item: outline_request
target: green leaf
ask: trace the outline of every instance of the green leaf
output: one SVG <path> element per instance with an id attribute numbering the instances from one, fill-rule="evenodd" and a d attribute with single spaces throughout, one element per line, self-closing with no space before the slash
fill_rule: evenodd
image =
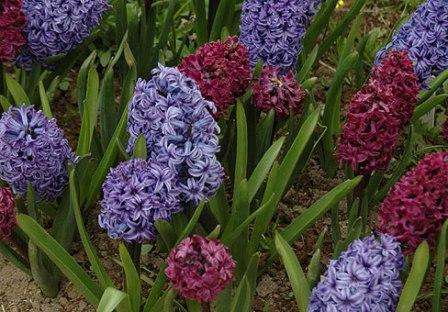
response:
<path id="1" fill-rule="evenodd" d="M 275 115 L 275 111 L 271 109 L 266 115 L 262 121 L 257 125 L 256 134 L 257 159 L 257 160 L 261 158 L 267 150 L 271 144 L 273 135 L 274 127 Z"/>
<path id="2" fill-rule="evenodd" d="M 86 94 L 87 76 L 92 63 L 95 59 L 97 55 L 95 49 L 86 59 L 81 66 L 78 73 L 76 87 L 76 91 L 79 111 L 81 117 L 83 114 L 84 102 Z"/>
<path id="3" fill-rule="evenodd" d="M 8 111 L 8 110 L 11 106 L 11 104 L 7 98 L 1 95 L 0 96 L 0 104 L 4 112 Z"/>
<path id="4" fill-rule="evenodd" d="M 140 134 L 137 139 L 135 143 L 134 150 L 133 154 L 134 158 L 138 158 L 147 159 L 147 148 L 146 139 L 144 135 L 142 134 Z"/>
<path id="5" fill-rule="evenodd" d="M 58 267 L 64 274 L 85 296 L 90 303 L 96 306 L 99 303 L 101 295 L 101 290 L 99 287 L 61 245 L 55 240 L 32 218 L 26 215 L 20 214 L 17 217 L 19 227 L 28 235 L 32 242 L 36 244 Z"/>
<path id="6" fill-rule="evenodd" d="M 20 84 L 13 78 L 8 74 L 4 75 L 7 87 L 11 94 L 17 106 L 18 105 L 30 105 L 31 103 L 26 93 Z"/>
<path id="7" fill-rule="evenodd" d="M 278 233 L 276 233 L 275 238 L 275 245 L 277 250 L 281 257 L 283 263 L 286 269 L 297 303 L 300 312 L 307 312 L 307 309 L 310 295 L 310 291 L 307 279 L 303 271 L 299 261 L 292 248 L 288 244 L 286 240 Z"/>
<path id="8" fill-rule="evenodd" d="M 165 273 L 166 263 L 164 263 L 159 267 L 159 272 L 153 285 L 147 298 L 144 308 L 143 312 L 151 312 L 155 306 L 156 308 L 160 297 L 162 293 L 163 288 L 166 281 L 166 275 Z"/>
<path id="9" fill-rule="evenodd" d="M 246 117 L 243 105 L 240 100 L 237 102 L 236 111 L 237 139 L 235 171 L 234 186 L 235 190 L 242 180 L 246 178 L 247 171 L 248 151 L 248 135 L 247 128 Z"/>
<path id="10" fill-rule="evenodd" d="M 96 311 L 99 312 L 113 312 L 118 306 L 127 296 L 127 294 L 123 292 L 112 287 L 107 287 L 109 288 L 106 288 L 102 296 L 97 309 Z"/>
<path id="11" fill-rule="evenodd" d="M 225 186 L 221 186 L 221 187 L 217 192 L 214 197 L 213 197 L 209 200 L 208 205 L 212 213 L 220 225 L 225 226 L 229 218 L 229 213 L 230 209 L 227 200 L 224 187 Z"/>
<path id="12" fill-rule="evenodd" d="M 136 312 L 140 312 L 141 294 L 141 283 L 140 276 L 129 254 L 127 249 L 122 242 L 119 246 L 119 250 L 120 256 L 124 270 L 126 279 L 126 292 L 128 293 L 129 297 L 131 303 L 132 311 Z"/>
<path id="13" fill-rule="evenodd" d="M 419 104 L 426 102 L 443 84 L 447 79 L 448 81 L 448 69 L 439 74 L 435 79 L 434 78 L 431 82 L 429 89 L 422 91 L 422 92 L 419 96 Z"/>
<path id="14" fill-rule="evenodd" d="M 167 248 L 167 250 L 171 250 L 174 246 L 176 242 L 177 239 L 176 234 L 171 224 L 168 222 L 164 220 L 159 220 L 155 222 L 155 226 L 161 237 Z"/>
<path id="15" fill-rule="evenodd" d="M 235 296 L 232 302 L 230 311 L 233 312 L 249 312 L 250 310 L 251 296 L 251 291 L 249 282 L 247 276 L 244 276 L 239 285 L 236 291 Z"/>
<path id="16" fill-rule="evenodd" d="M 2 241 L 0 241 L 0 252 L 4 257 L 18 268 L 29 276 L 32 277 L 29 264 L 26 260 L 13 249 Z"/>
<path id="17" fill-rule="evenodd" d="M 234 3 L 233 0 L 220 0 L 219 3 L 213 23 L 211 31 L 210 38 L 211 41 L 218 40 L 221 38 L 221 33 L 223 29 L 226 25 L 226 20 L 232 20 L 233 12 L 234 14 L 234 9 L 232 5 Z"/>
<path id="18" fill-rule="evenodd" d="M 438 242 L 436 258 L 436 267 L 434 285 L 434 294 L 432 300 L 432 308 L 433 312 L 437 312 L 441 311 L 441 296 L 444 276 L 445 266 L 445 260 L 447 245 L 448 219 L 444 223 L 441 229 Z"/>
<path id="19" fill-rule="evenodd" d="M 174 16 L 177 6 L 178 1 L 174 0 L 169 0 L 168 8 L 167 8 L 164 21 L 161 28 L 160 33 L 159 44 L 159 48 L 160 50 L 164 50 L 166 46 L 168 40 L 168 36 L 170 33 L 170 31 L 173 26 L 174 20 Z"/>
<path id="20" fill-rule="evenodd" d="M 448 98 L 448 94 L 440 94 L 442 95 L 438 95 L 431 97 L 421 104 L 417 106 L 414 112 L 412 119 L 413 122 L 424 116 L 425 114 L 429 112 L 434 108 L 445 103 L 446 99 Z"/>
<path id="21" fill-rule="evenodd" d="M 321 259 L 322 253 L 320 248 L 318 248 L 313 254 L 307 269 L 307 275 L 306 275 L 308 283 L 312 288 L 318 280 L 321 272 Z"/>
<path id="22" fill-rule="evenodd" d="M 41 102 L 42 110 L 45 116 L 50 119 L 53 117 L 50 106 L 48 97 L 43 84 L 42 80 L 40 80 L 38 85 L 39 89 L 39 93 Z"/>
<path id="23" fill-rule="evenodd" d="M 318 46 L 316 46 L 311 52 L 301 67 L 299 72 L 297 76 L 298 81 L 302 82 L 306 80 L 317 58 Z"/>
<path id="24" fill-rule="evenodd" d="M 355 188 L 362 180 L 362 176 L 359 176 L 353 179 L 345 181 L 334 188 L 313 204 L 300 215 L 293 220 L 281 233 L 287 242 L 291 243 L 301 235 L 302 235 L 304 231 L 316 222 L 322 215 L 352 192 Z"/>
<path id="25" fill-rule="evenodd" d="M 194 228 L 197 224 L 200 217 L 205 206 L 204 202 L 201 202 L 197 207 L 190 220 L 188 224 L 178 239 L 176 243 L 176 245 L 180 243 L 183 239 L 190 235 L 190 234 Z"/>
<path id="26" fill-rule="evenodd" d="M 411 270 L 404 286 L 398 303 L 396 311 L 399 312 L 408 312 L 412 311 L 413 306 L 422 285 L 428 267 L 429 261 L 429 248 L 428 243 L 424 240 L 417 249 L 414 255 L 413 261 Z"/>
<path id="27" fill-rule="evenodd" d="M 198 45 L 202 45 L 206 43 L 208 40 L 208 26 L 207 28 L 208 23 L 207 19 L 206 12 L 205 0 L 193 0 L 193 4 L 195 12 L 196 18 L 196 31 L 198 39 Z"/>

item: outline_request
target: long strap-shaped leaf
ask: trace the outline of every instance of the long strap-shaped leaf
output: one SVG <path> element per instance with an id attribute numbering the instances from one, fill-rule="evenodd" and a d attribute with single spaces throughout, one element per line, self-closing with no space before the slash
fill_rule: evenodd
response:
<path id="1" fill-rule="evenodd" d="M 432 308 L 433 312 L 437 312 L 441 311 L 441 297 L 443 281 L 443 277 L 445 269 L 445 262 L 447 243 L 448 219 L 443 225 L 440 232 L 437 250 L 436 262 L 436 266 L 434 286 L 434 293 L 432 301 Z"/>
<path id="2" fill-rule="evenodd" d="M 132 311 L 136 312 L 140 311 L 141 293 L 141 283 L 139 274 L 134 264 L 130 255 L 129 254 L 127 249 L 124 244 L 120 244 L 119 249 L 120 256 L 123 266 L 126 278 L 126 292 L 128 293 L 129 297 L 131 303 Z"/>
<path id="3" fill-rule="evenodd" d="M 97 312 L 113 312 L 118 306 L 127 296 L 125 293 L 112 287 L 108 287 L 104 292 L 102 296 L 99 304 L 97 310 Z"/>

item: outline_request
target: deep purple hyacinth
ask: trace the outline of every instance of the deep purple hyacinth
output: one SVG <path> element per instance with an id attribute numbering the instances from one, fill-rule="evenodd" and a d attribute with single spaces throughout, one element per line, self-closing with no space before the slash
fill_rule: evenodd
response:
<path id="1" fill-rule="evenodd" d="M 122 163 L 110 171 L 103 185 L 103 198 L 101 202 L 101 212 L 99 216 L 99 225 L 108 231 L 109 236 L 114 239 L 122 239 L 128 242 L 136 242 L 141 243 L 148 240 L 152 240 L 156 237 L 155 220 L 169 220 L 172 214 L 181 210 L 178 198 L 179 194 L 175 187 L 176 181 L 176 176 L 172 169 L 162 164 L 141 159 L 133 159 Z"/>
<path id="2" fill-rule="evenodd" d="M 160 66 L 153 71 L 154 76 L 148 81 L 140 79 L 137 83 L 134 96 L 130 104 L 129 113 L 128 128 L 130 135 L 128 150 L 132 152 L 136 140 L 142 133 L 146 139 L 149 158 L 158 162 L 166 164 L 176 172 L 178 179 L 175 187 L 179 189 L 182 195 L 182 200 L 196 202 L 211 197 L 219 187 L 224 177 L 223 168 L 215 156 L 219 151 L 219 145 L 218 138 L 219 128 L 212 115 L 215 111 L 215 105 L 203 98 L 195 82 L 180 73 L 178 69 Z"/>
<path id="3" fill-rule="evenodd" d="M 240 32 L 241 30 L 240 41 L 248 47 L 252 68 L 260 59 L 267 65 L 277 66 L 286 69 L 293 69 L 296 64 L 298 55 L 303 47 L 301 41 L 308 27 L 322 0 L 245 0 L 242 7 Z"/>
<path id="4" fill-rule="evenodd" d="M 318 285 L 313 289 L 308 310 L 309 312 L 368 311 L 375 311 L 394 312 L 402 289 L 402 283 L 400 279 L 400 272 L 403 268 L 404 260 L 399 243 L 390 236 L 381 234 L 377 239 L 374 235 L 352 242 L 346 251 L 342 253 L 338 260 L 332 260 L 326 273 Z"/>
<path id="5" fill-rule="evenodd" d="M 48 120 L 41 111 L 35 110 L 33 106 L 22 106 L 20 107 L 13 107 L 3 114 L 0 120 L 0 178 L 8 183 L 16 194 L 24 194 L 29 184 L 31 184 L 41 199 L 52 200 L 57 198 L 63 191 L 67 183 L 67 161 L 76 161 L 68 142 L 65 138 L 63 132 L 57 125 L 55 119 Z"/>
<path id="6" fill-rule="evenodd" d="M 422 84 L 426 85 L 430 79 L 448 68 L 448 0 L 429 0 L 421 5 L 406 23 L 397 31 L 388 45 L 378 52 L 377 57 L 377 63 L 385 56 L 388 50 L 407 50 L 410 58 L 414 64 L 414 69 Z"/>
<path id="7" fill-rule="evenodd" d="M 25 33 L 27 38 L 28 49 L 37 60 L 43 60 L 48 57 L 67 52 L 71 50 L 82 42 L 100 22 L 104 13 L 109 7 L 107 0 L 55 0 L 49 1 L 45 0 L 23 0 L 23 11 L 26 17 Z"/>

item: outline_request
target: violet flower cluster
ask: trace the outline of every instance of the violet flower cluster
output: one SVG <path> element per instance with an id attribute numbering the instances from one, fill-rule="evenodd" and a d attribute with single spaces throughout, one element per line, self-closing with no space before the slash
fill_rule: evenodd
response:
<path id="1" fill-rule="evenodd" d="M 402 283 L 400 279 L 400 272 L 403 268 L 404 258 L 399 244 L 393 237 L 381 234 L 377 239 L 373 234 L 361 240 L 356 240 L 350 244 L 347 251 L 343 252 L 338 260 L 332 260 L 326 273 L 318 285 L 313 289 L 308 310 L 309 312 L 350 311 L 375 311 L 394 312 L 402 289 Z"/>
<path id="2" fill-rule="evenodd" d="M 180 73 L 178 69 L 160 66 L 152 72 L 154 76 L 148 81 L 140 79 L 137 83 L 134 96 L 130 104 L 129 112 L 128 129 L 130 136 L 128 151 L 132 152 L 136 140 L 142 133 L 146 139 L 149 159 L 170 167 L 175 173 L 178 178 L 173 187 L 179 190 L 183 201 L 197 203 L 214 195 L 224 178 L 224 171 L 216 156 L 220 149 L 217 135 L 220 130 L 212 115 L 216 110 L 214 104 L 204 99 L 194 81 Z"/>
<path id="3" fill-rule="evenodd" d="M 0 241 L 8 240 L 12 234 L 13 231 L 16 225 L 16 218 L 14 200 L 13 195 L 10 189 L 6 187 L 1 187 L 0 190 Z"/>
<path id="4" fill-rule="evenodd" d="M 284 74 L 282 74 L 280 68 L 271 66 L 265 66 L 262 71 L 260 78 L 255 81 L 252 86 L 253 92 L 253 104 L 259 109 L 266 112 L 272 109 L 274 109 L 278 117 L 282 118 L 301 113 L 303 109 L 302 105 L 306 95 L 306 93 L 295 78 L 293 72 L 289 70 Z"/>
<path id="5" fill-rule="evenodd" d="M 201 302 L 210 302 L 216 299 L 219 293 L 232 281 L 236 264 L 227 248 L 217 240 L 213 240 L 195 235 L 185 239 L 170 252 L 167 262 L 166 274 L 175 289 L 185 298 L 195 300 Z"/>
<path id="6" fill-rule="evenodd" d="M 204 98 L 213 102 L 217 109 L 217 116 L 225 114 L 229 107 L 235 103 L 237 98 L 243 95 L 247 89 L 249 85 L 251 73 L 249 63 L 249 58 L 247 48 L 243 45 L 239 43 L 237 37 L 232 36 L 222 42 L 220 41 L 208 43 L 198 49 L 195 53 L 184 58 L 179 66 L 179 71 L 196 82 Z"/>
<path id="7" fill-rule="evenodd" d="M 420 161 L 416 167 L 411 170 L 397 182 L 381 205 L 378 215 L 378 226 L 379 230 L 394 236 L 402 243 L 405 248 L 406 253 L 411 253 L 417 248 L 419 244 L 425 240 L 430 244 L 434 244 L 439 231 L 444 221 L 448 219 L 448 152 L 439 152 L 428 155 Z"/>
<path id="8" fill-rule="evenodd" d="M 371 77 L 365 85 L 352 99 L 350 104 L 346 122 L 343 128 L 338 150 L 338 154 L 340 162 L 347 165 L 355 172 L 359 174 L 369 174 L 376 170 L 386 170 L 394 154 L 399 138 L 405 126 L 409 123 L 415 108 L 420 87 L 418 80 L 413 71 L 413 66 L 405 51 L 391 51 L 380 64 L 372 69 Z"/>
<path id="9" fill-rule="evenodd" d="M 24 31 L 27 38 L 27 46 L 25 50 L 25 57 L 31 56 L 37 60 L 42 61 L 49 57 L 68 52 L 84 41 L 89 36 L 92 31 L 100 22 L 104 13 L 110 7 L 107 0 L 91 0 L 87 1 L 71 0 L 54 0 L 50 1 L 34 0 L 23 0 L 23 12 L 26 18 L 26 25 Z"/>
<path id="10" fill-rule="evenodd" d="M 103 198 L 101 202 L 101 212 L 99 216 L 99 225 L 108 231 L 108 235 L 114 239 L 122 239 L 128 242 L 136 242 L 141 243 L 145 241 L 152 240 L 157 236 L 154 224 L 156 220 L 169 220 L 172 214 L 181 210 L 178 199 L 179 191 L 175 188 L 176 180 L 176 174 L 171 168 L 156 162 L 139 159 L 133 159 L 122 163 L 110 171 L 103 185 Z"/>
<path id="11" fill-rule="evenodd" d="M 377 62 L 384 58 L 388 50 L 407 50 L 410 58 L 414 64 L 414 69 L 422 84 L 426 85 L 430 79 L 448 68 L 448 1 L 444 0 L 428 0 L 420 6 L 406 23 L 397 31 L 388 45 L 378 52 L 377 57 Z"/>
<path id="12" fill-rule="evenodd" d="M 28 185 L 32 186 L 41 199 L 53 200 L 60 196 L 67 184 L 67 161 L 76 161 L 68 142 L 65 138 L 63 132 L 57 125 L 55 119 L 48 120 L 41 111 L 35 110 L 33 106 L 22 106 L 20 107 L 12 107 L 1 116 L 0 123 L 0 178 L 8 183 L 16 194 L 22 194 L 26 192 Z"/>
<path id="13" fill-rule="evenodd" d="M 26 41 L 22 31 L 25 25 L 25 17 L 22 11 L 22 0 L 3 0 L 0 4 L 0 63 L 13 61 L 19 53 L 23 45 L 25 45 Z"/>
<path id="14" fill-rule="evenodd" d="M 312 19 L 322 1 L 323 0 L 245 0 L 242 7 L 241 24 L 240 29 L 241 33 L 240 40 L 248 48 L 250 57 L 250 63 L 253 68 L 259 60 L 263 61 L 267 65 L 277 66 L 283 69 L 293 69 L 296 65 L 298 56 L 302 48 L 301 42 Z"/>

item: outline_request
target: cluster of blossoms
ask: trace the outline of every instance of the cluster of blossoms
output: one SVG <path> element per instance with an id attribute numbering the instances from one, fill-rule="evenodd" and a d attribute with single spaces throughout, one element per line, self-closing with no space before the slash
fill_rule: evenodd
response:
<path id="1" fill-rule="evenodd" d="M 277 66 L 283 69 L 293 69 L 296 64 L 298 55 L 302 48 L 301 41 L 306 32 L 306 28 L 308 27 L 322 0 L 245 0 L 242 7 L 241 25 L 240 28 L 241 33 L 240 40 L 249 49 L 250 63 L 253 68 L 259 60 L 263 61 L 267 65 Z"/>
<path id="2" fill-rule="evenodd" d="M 227 111 L 228 107 L 235 103 L 237 97 L 242 96 L 250 84 L 250 73 L 249 58 L 247 50 L 245 46 L 239 43 L 237 37 L 229 37 L 226 41 L 222 42 L 219 41 L 206 44 L 198 49 L 195 53 L 184 58 L 178 68 L 182 73 L 196 82 L 204 98 L 214 103 L 217 109 L 217 115 L 221 115 Z"/>
<path id="3" fill-rule="evenodd" d="M 351 102 L 339 145 L 338 153 L 340 162 L 349 165 L 355 173 L 368 174 L 376 170 L 382 170 L 386 169 L 394 153 L 398 139 L 404 128 L 410 121 L 416 104 L 420 87 L 418 80 L 413 71 L 413 65 L 405 51 L 392 51 L 384 59 L 381 64 L 373 68 L 370 79 L 366 84 L 354 97 Z"/>
<path id="4" fill-rule="evenodd" d="M 0 241 L 8 239 L 11 235 L 16 224 L 16 220 L 13 195 L 10 189 L 3 186 L 0 190 Z"/>
<path id="5" fill-rule="evenodd" d="M 20 107 L 12 107 L 1 116 L 0 123 L 0 178 L 8 183 L 16 193 L 21 194 L 25 193 L 29 184 L 33 187 L 40 198 L 50 200 L 57 198 L 63 191 L 67 183 L 67 161 L 75 161 L 74 155 L 62 131 L 57 125 L 55 119 L 48 120 L 41 111 L 37 111 L 31 106 L 22 106 Z"/>
<path id="6" fill-rule="evenodd" d="M 302 103 L 306 95 L 306 93 L 301 87 L 295 78 L 292 71 L 288 70 L 286 74 L 282 74 L 280 68 L 271 66 L 265 66 L 262 71 L 260 78 L 253 83 L 253 104 L 259 109 L 263 111 L 267 111 L 274 109 L 278 117 L 286 117 L 292 114 L 300 114 L 302 111 Z"/>
<path id="7" fill-rule="evenodd" d="M 381 234 L 378 239 L 372 235 L 361 240 L 357 240 L 351 243 L 347 251 L 343 252 L 338 260 L 332 260 L 326 273 L 319 284 L 313 289 L 308 312 L 344 311 L 376 311 L 395 312 L 402 285 L 400 278 L 400 272 L 403 267 L 404 259 L 399 243 L 390 236 Z"/>
<path id="8" fill-rule="evenodd" d="M 179 193 L 174 186 L 176 182 L 176 175 L 170 168 L 155 162 L 139 159 L 133 159 L 120 164 L 109 173 L 103 185 L 104 198 L 101 202 L 101 212 L 99 216 L 99 225 L 108 231 L 109 236 L 114 239 L 123 239 L 129 242 L 137 242 L 141 243 L 148 240 L 153 240 L 156 236 L 154 222 L 158 220 L 169 220 L 172 214 L 181 210 L 177 197 Z"/>
<path id="9" fill-rule="evenodd" d="M 161 66 L 153 71 L 154 76 L 148 81 L 138 80 L 134 96 L 130 104 L 128 126 L 130 137 L 128 150 L 132 152 L 136 140 L 142 133 L 146 139 L 149 159 L 170 167 L 178 177 L 176 183 L 173 187 L 179 189 L 183 201 L 191 201 L 195 203 L 214 195 L 224 178 L 224 171 L 216 156 L 219 151 L 219 141 L 217 135 L 220 130 L 212 115 L 216 110 L 212 102 L 205 100 L 193 80 L 185 76 L 175 68 Z"/>
<path id="10" fill-rule="evenodd" d="M 448 217 L 448 152 L 440 152 L 428 155 L 423 159 L 419 163 L 415 168 L 410 171 L 397 182 L 384 201 L 379 209 L 378 222 L 378 228 L 383 231 L 397 238 L 407 248 L 406 252 L 411 252 L 415 250 L 422 241 L 426 240 L 430 243 L 434 243 L 438 233 L 443 223 Z"/>
<path id="11" fill-rule="evenodd" d="M 414 63 L 414 69 L 422 84 L 426 85 L 429 79 L 437 75 L 448 68 L 448 2 L 445 0 L 428 0 L 417 9 L 408 22 L 403 25 L 393 37 L 392 41 L 378 53 L 377 58 L 378 63 L 383 58 L 389 50 L 407 50 L 410 58 Z"/>
<path id="12" fill-rule="evenodd" d="M 228 250 L 224 245 L 217 241 L 198 236 L 192 236 L 182 241 L 178 246 L 173 249 L 168 258 L 167 263 L 166 274 L 173 286 L 183 297 L 201 302 L 212 302 L 217 296 L 232 280 L 236 264 Z"/>
<path id="13" fill-rule="evenodd" d="M 8 62 L 14 60 L 19 53 L 23 45 L 25 45 L 26 41 L 22 31 L 25 25 L 25 17 L 21 9 L 22 5 L 22 0 L 5 0 L 0 3 L 0 62 Z"/>

